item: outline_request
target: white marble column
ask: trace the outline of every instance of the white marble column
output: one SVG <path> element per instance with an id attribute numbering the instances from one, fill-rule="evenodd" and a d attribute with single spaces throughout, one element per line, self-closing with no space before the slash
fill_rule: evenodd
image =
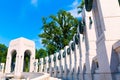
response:
<path id="1" fill-rule="evenodd" d="M 61 78 L 62 78 L 63 74 L 63 62 L 62 58 L 63 60 L 62 56 L 63 50 L 60 50 L 59 53 L 58 57 L 59 63 L 58 71 L 59 69 L 58 77 Z"/>
<path id="2" fill-rule="evenodd" d="M 55 68 L 54 73 L 54 77 L 58 77 L 59 71 L 60 73 L 59 66 L 60 68 L 59 64 L 58 55 L 59 57 L 59 52 L 56 52 L 54 55 L 55 63 L 54 70 Z"/>
<path id="3" fill-rule="evenodd" d="M 63 54 L 64 58 L 64 63 L 65 61 L 64 66 L 64 70 L 63 79 L 66 80 L 67 80 L 68 73 L 69 65 L 69 59 L 68 61 L 69 56 L 67 54 L 67 50 L 69 46 L 66 46 L 65 45 Z"/>
<path id="4" fill-rule="evenodd" d="M 5 73 L 10 73 L 11 71 L 11 61 L 12 57 L 11 56 L 11 51 L 9 47 L 8 50 L 6 61 L 6 65 L 7 64 L 5 68 Z"/>
<path id="5" fill-rule="evenodd" d="M 47 71 L 49 67 L 49 61 L 48 63 L 49 57 L 47 56 L 45 57 L 46 65 L 45 63 L 46 68 L 45 66 L 45 71 L 47 74 Z"/>
<path id="6" fill-rule="evenodd" d="M 120 14 L 119 15 L 120 11 L 120 7 L 118 1 L 118 0 L 117 1 L 109 0 L 94 0 L 92 5 L 97 7 L 93 7 L 92 12 L 95 23 L 95 30 L 97 39 L 96 43 L 97 49 L 97 54 L 99 66 L 99 70 L 98 70 L 101 75 L 99 76 L 99 80 L 103 80 L 104 79 L 108 80 L 112 80 L 111 69 L 111 62 L 113 51 L 112 53 L 112 48 L 113 44 L 119 40 L 120 40 L 120 31 L 119 31 L 120 29 L 119 24 L 120 26 L 119 20 L 120 22 L 120 16 L 119 18 Z M 110 8 L 112 9 L 109 9 Z"/>
<path id="7" fill-rule="evenodd" d="M 80 56 L 79 55 L 79 51 L 78 42 L 79 44 L 78 39 L 78 35 L 76 33 L 73 38 L 74 42 L 74 64 L 75 62 L 74 69 L 74 75 L 73 73 L 74 77 L 74 80 L 78 80 L 78 75 L 77 77 L 78 73 L 79 63 Z"/>
<path id="8" fill-rule="evenodd" d="M 38 59 L 35 59 L 34 66 L 34 72 L 38 72 Z"/>
<path id="9" fill-rule="evenodd" d="M 43 72 L 43 58 L 40 58 L 39 67 L 39 72 Z"/>
<path id="10" fill-rule="evenodd" d="M 4 71 L 5 63 L 0 63 L 0 73 L 4 73 Z"/>
<path id="11" fill-rule="evenodd" d="M 54 72 L 53 74 L 54 62 L 53 60 L 54 56 L 53 54 L 51 55 L 50 56 L 51 60 L 50 67 L 50 75 L 53 76 Z"/>
<path id="12" fill-rule="evenodd" d="M 72 50 L 71 46 L 73 42 L 74 41 L 70 41 L 69 45 L 70 49 L 70 71 L 69 69 L 68 79 L 71 80 L 73 79 L 73 75 L 71 74 L 73 74 L 74 64 L 74 52 Z"/>
<path id="13" fill-rule="evenodd" d="M 86 79 L 89 80 L 87 79 L 92 79 L 91 68 L 92 64 L 92 60 L 94 56 L 95 57 L 97 53 L 96 50 L 96 39 L 95 28 L 94 23 L 95 21 L 93 19 L 92 12 L 88 12 L 83 10 L 84 12 L 83 20 L 85 21 L 85 29 L 84 27 L 85 31 L 85 39 L 86 53 Z M 91 36 L 92 34 L 92 38 Z"/>
<path id="14" fill-rule="evenodd" d="M 77 31 L 78 33 L 79 45 L 78 44 L 79 48 L 78 46 L 79 50 L 79 55 L 80 53 L 79 58 L 79 68 L 80 70 L 79 75 L 79 79 L 82 80 L 83 80 L 83 72 L 85 61 L 85 41 L 83 40 L 83 36 L 85 35 L 81 34 L 80 34 L 79 30 L 79 26 L 77 30 L 79 31 Z"/>

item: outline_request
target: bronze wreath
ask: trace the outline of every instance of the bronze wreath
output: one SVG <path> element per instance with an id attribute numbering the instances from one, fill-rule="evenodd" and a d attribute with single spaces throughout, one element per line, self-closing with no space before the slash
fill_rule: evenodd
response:
<path id="1" fill-rule="evenodd" d="M 67 49 L 67 53 L 69 56 L 70 52 L 70 48 Z"/>
<path id="2" fill-rule="evenodd" d="M 72 42 L 71 47 L 72 51 L 76 50 L 75 49 L 75 44 L 76 43 Z"/>
<path id="3" fill-rule="evenodd" d="M 59 54 L 58 56 L 58 60 L 60 60 L 61 59 L 61 55 Z"/>
<path id="4" fill-rule="evenodd" d="M 56 56 L 54 56 L 53 59 L 54 63 L 56 60 Z"/>
<path id="5" fill-rule="evenodd" d="M 66 55 L 66 52 L 64 50 L 62 57 L 63 55 L 63 59 Z"/>
<path id="6" fill-rule="evenodd" d="M 49 58 L 48 62 L 51 63 L 51 58 Z"/>
<path id="7" fill-rule="evenodd" d="M 75 36 L 75 43 L 78 44 L 79 40 L 77 33 Z"/>
<path id="8" fill-rule="evenodd" d="M 88 10 L 88 12 L 92 10 L 93 0 L 85 0 L 85 8 L 87 12 Z"/>

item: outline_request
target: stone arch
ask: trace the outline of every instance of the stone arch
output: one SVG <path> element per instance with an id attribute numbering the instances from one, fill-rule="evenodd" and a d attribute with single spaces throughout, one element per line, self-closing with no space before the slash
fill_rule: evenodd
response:
<path id="1" fill-rule="evenodd" d="M 35 43 L 32 41 L 22 37 L 17 39 L 11 40 L 11 41 L 9 45 L 8 52 L 7 53 L 7 57 L 6 64 L 5 73 L 11 73 L 10 68 L 11 70 L 11 64 L 12 56 L 11 55 L 14 51 L 15 49 L 16 51 L 16 55 L 13 54 L 13 56 L 16 56 L 15 69 L 16 70 L 14 70 L 16 75 L 22 72 L 23 72 L 24 68 L 23 69 L 24 63 L 24 56 L 30 56 L 29 59 L 30 64 L 29 67 L 29 72 L 34 72 L 34 69 L 35 65 L 34 67 L 35 57 Z"/>
<path id="2" fill-rule="evenodd" d="M 24 57 L 23 68 L 23 72 L 29 72 L 30 70 L 30 66 L 31 62 L 30 64 L 31 54 L 32 54 L 30 50 L 25 50 L 24 53 Z"/>
<path id="3" fill-rule="evenodd" d="M 11 67 L 10 72 L 14 72 L 15 71 L 15 67 L 16 59 L 17 52 L 14 48 L 10 53 L 11 60 L 10 67 L 10 69 Z"/>

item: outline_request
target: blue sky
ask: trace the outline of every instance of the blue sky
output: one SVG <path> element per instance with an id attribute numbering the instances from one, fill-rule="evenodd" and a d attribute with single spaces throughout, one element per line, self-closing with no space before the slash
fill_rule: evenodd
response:
<path id="1" fill-rule="evenodd" d="M 32 40 L 35 41 L 36 47 L 36 48 L 40 48 L 44 46 L 41 44 L 41 40 L 38 36 L 38 34 L 42 32 L 41 27 L 42 27 L 42 23 L 41 19 L 44 15 L 46 17 L 52 14 L 55 14 L 59 11 L 57 10 L 63 9 L 67 11 L 71 12 L 72 15 L 76 17 L 80 15 L 77 15 L 77 8 L 76 8 L 80 3 L 81 0 L 0 0 L 0 43 L 2 43 L 6 45 L 7 47 L 9 44 L 10 40 L 21 37 L 24 37 Z"/>

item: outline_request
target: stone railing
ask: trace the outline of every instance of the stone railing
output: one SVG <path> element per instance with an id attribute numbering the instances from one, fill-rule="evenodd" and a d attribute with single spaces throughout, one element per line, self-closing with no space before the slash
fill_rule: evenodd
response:
<path id="1" fill-rule="evenodd" d="M 100 26 L 96 26 L 95 15 L 91 12 L 87 12 L 84 10 L 83 9 L 82 16 L 82 20 L 79 22 L 80 24 L 77 29 L 77 33 L 74 34 L 73 38 L 69 43 L 69 45 L 66 45 L 63 49 L 58 52 L 57 52 L 52 55 L 45 57 L 45 59 L 42 58 L 38 60 L 39 66 L 38 65 L 39 69 L 37 71 L 41 72 L 45 72 L 50 74 L 50 76 L 59 78 L 65 80 L 106 80 L 112 80 L 113 77 L 113 80 L 119 80 L 120 76 L 120 68 L 119 63 L 120 65 L 120 57 L 119 52 L 120 54 L 120 49 L 117 47 L 120 46 L 119 42 L 115 44 L 113 43 L 117 41 L 115 41 L 110 43 L 110 41 L 104 41 L 105 38 L 103 38 L 104 36 L 98 39 L 97 33 L 98 33 L 96 29 Z M 106 61 L 112 61 L 112 64 L 108 63 L 108 62 L 106 63 Z M 103 53 L 102 54 L 102 50 L 107 51 Z M 108 58 L 106 58 L 105 59 L 106 53 Z M 110 52 L 112 48 L 113 46 L 113 48 L 112 52 Z M 114 75 L 112 76 L 111 77 L 111 72 Z M 98 45 L 101 44 L 102 41 L 102 45 Z M 104 60 L 105 62 L 106 64 L 104 64 Z M 101 25 L 103 25 L 102 23 Z M 109 55 L 108 53 L 109 51 Z M 117 55 L 118 57 L 116 57 Z M 117 53 L 119 54 L 116 54 Z M 110 55 L 111 54 L 113 55 Z"/>
<path id="2" fill-rule="evenodd" d="M 89 30 L 94 31 L 94 27 L 93 29 L 88 29 L 89 27 L 88 28 L 86 27 L 90 24 L 89 23 L 85 25 L 84 17 L 79 23 L 82 25 L 79 25 L 77 29 L 77 33 L 75 34 L 74 34 L 73 38 L 69 43 L 69 45 L 65 46 L 64 49 L 60 50 L 60 51 L 55 53 L 52 55 L 48 56 L 43 59 L 44 58 L 39 59 L 39 63 L 37 60 L 36 63 L 39 64 L 39 70 L 37 71 L 41 72 L 45 72 L 50 74 L 50 76 L 59 78 L 65 80 L 80 80 L 78 79 L 82 80 L 85 78 L 83 77 L 90 79 L 91 79 L 92 75 L 91 77 L 91 71 L 90 71 L 91 69 L 93 57 L 97 56 L 96 55 L 96 46 L 95 49 L 94 49 L 89 50 L 91 49 L 90 48 L 89 44 L 94 44 L 92 45 L 94 48 L 95 43 L 95 39 L 93 43 L 93 40 L 92 42 L 88 40 L 88 34 L 90 33 L 92 33 L 87 30 Z M 93 52 L 92 56 L 91 54 L 90 56 L 89 51 Z M 89 20 L 89 17 L 87 17 L 88 19 L 86 20 Z M 87 33 L 88 31 L 89 33 Z M 85 80 L 87 80 L 86 78 Z"/>

